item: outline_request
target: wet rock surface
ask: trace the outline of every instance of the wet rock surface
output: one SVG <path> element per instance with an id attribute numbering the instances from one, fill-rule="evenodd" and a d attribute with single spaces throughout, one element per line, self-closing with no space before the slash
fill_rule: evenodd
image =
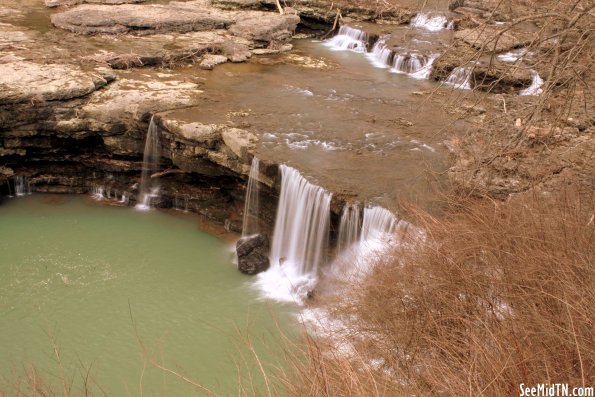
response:
<path id="1" fill-rule="evenodd" d="M 270 264 L 268 256 L 269 252 L 269 242 L 267 237 L 261 234 L 243 237 L 236 243 L 236 250 L 238 258 L 238 268 L 241 272 L 249 275 L 253 275 L 268 270 Z"/>

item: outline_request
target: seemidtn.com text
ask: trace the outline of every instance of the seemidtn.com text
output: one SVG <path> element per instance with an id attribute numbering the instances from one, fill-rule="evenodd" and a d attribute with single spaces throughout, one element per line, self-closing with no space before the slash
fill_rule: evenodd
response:
<path id="1" fill-rule="evenodd" d="M 520 397 L 591 397 L 595 396 L 593 387 L 572 387 L 567 384 L 563 383 L 547 384 L 543 383 L 530 386 L 523 384 L 519 384 L 520 392 Z"/>

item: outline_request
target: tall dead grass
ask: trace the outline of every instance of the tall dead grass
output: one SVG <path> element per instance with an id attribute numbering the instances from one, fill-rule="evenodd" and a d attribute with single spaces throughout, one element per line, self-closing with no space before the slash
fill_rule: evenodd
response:
<path id="1" fill-rule="evenodd" d="M 334 315 L 343 320 L 349 329 L 352 348 L 346 355 L 331 336 L 325 343 L 313 339 L 307 345 L 307 360 L 295 362 L 290 396 L 504 396 L 519 395 L 519 384 L 534 385 L 538 383 L 568 383 L 572 386 L 593 386 L 595 374 L 595 289 L 593 203 L 581 202 L 578 196 L 566 194 L 560 197 L 532 197 L 503 202 L 461 200 L 450 203 L 451 211 L 439 220 L 419 212 L 415 216 L 427 232 L 427 239 L 414 250 L 400 250 L 385 258 L 365 280 L 340 296 L 334 306 Z"/>

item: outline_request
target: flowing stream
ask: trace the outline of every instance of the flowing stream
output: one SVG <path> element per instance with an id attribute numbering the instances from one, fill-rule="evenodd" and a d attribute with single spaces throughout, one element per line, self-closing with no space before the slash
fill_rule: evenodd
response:
<path id="1" fill-rule="evenodd" d="M 50 379 L 60 374 L 52 349 L 52 338 L 59 349 L 67 378 L 73 377 L 76 388 L 81 384 L 80 366 L 92 366 L 91 375 L 109 396 L 140 395 L 139 384 L 142 380 L 144 395 L 197 395 L 196 390 L 150 366 L 143 372 L 143 352 L 133 326 L 146 350 L 147 358 L 189 377 L 224 395 L 232 395 L 237 392 L 235 363 L 242 365 L 241 353 L 251 355 L 241 348 L 240 335 L 252 337 L 261 360 L 270 362 L 274 335 L 279 334 L 276 319 L 288 332 L 290 307 L 258 300 L 258 293 L 250 287 L 250 278 L 239 273 L 231 262 L 228 246 L 198 229 L 193 217 L 172 215 L 157 211 L 141 212 L 125 208 L 99 205 L 80 197 L 34 195 L 5 201 L 0 208 L 0 315 L 2 319 L 0 323 L 0 378 L 13 379 L 11 372 L 32 364 Z M 261 342 L 262 335 L 268 335 L 266 349 Z"/>

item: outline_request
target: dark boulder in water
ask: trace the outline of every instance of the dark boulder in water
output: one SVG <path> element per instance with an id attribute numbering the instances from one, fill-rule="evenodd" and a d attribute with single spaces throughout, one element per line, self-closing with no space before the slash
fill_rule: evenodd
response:
<path id="1" fill-rule="evenodd" d="M 260 234 L 256 234 L 249 236 L 243 237 L 236 243 L 236 250 L 238 258 L 238 268 L 243 273 L 253 275 L 267 270 L 270 266 L 268 254 L 269 252 L 269 242 L 267 236 Z"/>

